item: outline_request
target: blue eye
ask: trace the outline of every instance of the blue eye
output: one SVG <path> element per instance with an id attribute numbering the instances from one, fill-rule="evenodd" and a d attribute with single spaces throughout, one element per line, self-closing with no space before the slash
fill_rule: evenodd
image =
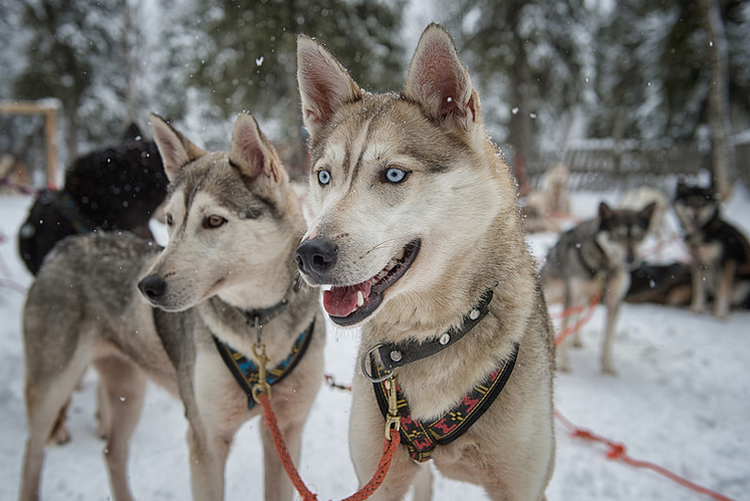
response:
<path id="1" fill-rule="evenodd" d="M 318 180 L 320 185 L 326 185 L 330 182 L 331 178 L 331 173 L 326 170 L 320 170 L 317 174 Z"/>
<path id="2" fill-rule="evenodd" d="M 388 182 L 396 184 L 401 182 L 407 177 L 407 172 L 401 169 L 393 167 L 389 167 L 384 173 L 384 180 Z"/>

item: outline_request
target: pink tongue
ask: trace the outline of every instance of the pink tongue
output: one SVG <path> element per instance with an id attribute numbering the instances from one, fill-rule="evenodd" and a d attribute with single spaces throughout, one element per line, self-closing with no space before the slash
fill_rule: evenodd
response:
<path id="1" fill-rule="evenodd" d="M 364 298 L 366 301 L 370 293 L 372 284 L 368 281 L 353 286 L 335 287 L 323 292 L 323 302 L 325 309 L 331 316 L 340 317 L 344 317 L 349 315 L 355 310 L 357 302 L 357 292 L 361 291 Z"/>

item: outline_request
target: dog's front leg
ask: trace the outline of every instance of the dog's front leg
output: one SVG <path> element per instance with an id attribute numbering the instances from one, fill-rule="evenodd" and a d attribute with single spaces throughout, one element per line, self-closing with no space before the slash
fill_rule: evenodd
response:
<path id="1" fill-rule="evenodd" d="M 352 410 L 349 433 L 350 451 L 360 488 L 370 480 L 376 471 L 382 455 L 385 433 L 385 420 L 376 402 L 371 383 L 362 377 L 356 377 L 354 382 Z M 410 459 L 405 446 L 399 446 L 394 456 L 388 472 L 382 484 L 370 499 L 374 501 L 394 501 L 403 499 L 406 495 L 419 470 L 420 466 Z"/>
<path id="2" fill-rule="evenodd" d="M 737 267 L 736 261 L 730 260 L 722 267 L 716 275 L 716 281 L 714 307 L 714 313 L 717 318 L 724 319 L 728 317 L 731 306 L 733 289 L 734 278 Z"/>
<path id="3" fill-rule="evenodd" d="M 294 488 L 285 471 L 276 449 L 268 427 L 263 420 L 261 427 L 261 435 L 263 447 L 264 467 L 264 501 L 288 501 L 293 499 Z M 284 419 L 288 413 L 276 413 L 279 418 L 279 426 L 284 442 L 293 461 L 295 466 L 299 468 L 299 464 L 301 449 L 301 436 L 304 423 L 304 419 Z M 288 416 L 293 418 L 296 416 Z"/>
<path id="4" fill-rule="evenodd" d="M 221 501 L 224 497 L 224 469 L 229 450 L 232 434 L 228 440 L 223 440 L 217 437 L 210 437 L 206 429 L 196 420 L 190 420 L 187 440 L 190 453 L 190 464 L 193 500 L 198 501 Z"/>
<path id="5" fill-rule="evenodd" d="M 570 316 L 567 314 L 572 306 L 573 302 L 573 297 L 572 284 L 564 283 L 563 300 L 563 316 L 561 322 L 560 332 L 566 334 L 559 342 L 557 349 L 557 369 L 563 372 L 569 372 L 571 369 L 569 357 L 569 350 L 573 342 L 571 335 L 577 336 L 579 345 L 582 343 L 578 332 L 569 335 L 567 333 L 570 320 Z"/>
<path id="6" fill-rule="evenodd" d="M 603 373 L 615 375 L 612 353 L 612 347 L 614 339 L 616 323 L 622 301 L 630 285 L 630 274 L 624 270 L 618 270 L 607 282 L 605 293 L 606 297 L 605 304 L 607 309 L 601 359 L 601 368 Z"/>
<path id="7" fill-rule="evenodd" d="M 705 308 L 706 296 L 705 286 L 706 274 L 705 275 L 706 268 L 694 257 L 691 271 L 692 289 L 692 298 L 690 308 L 690 310 L 696 313 L 703 313 Z"/>

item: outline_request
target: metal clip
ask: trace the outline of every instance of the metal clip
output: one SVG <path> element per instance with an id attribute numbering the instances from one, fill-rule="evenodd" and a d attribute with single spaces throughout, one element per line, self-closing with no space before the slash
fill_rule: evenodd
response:
<path id="1" fill-rule="evenodd" d="M 258 315 L 255 315 L 253 319 L 253 325 L 256 329 L 256 346 L 257 346 L 261 345 L 263 324 L 262 324 Z"/>
<path id="2" fill-rule="evenodd" d="M 370 349 L 362 355 L 360 362 L 361 370 L 364 376 L 372 383 L 379 383 L 388 379 L 394 374 L 394 370 L 387 370 L 381 375 L 375 375 L 370 371 L 368 362 L 370 359 L 372 354 L 378 350 L 384 345 L 378 344 Z"/>
<path id="3" fill-rule="evenodd" d="M 391 376 L 385 380 L 385 386 L 388 391 L 388 412 L 386 417 L 385 430 L 385 436 L 387 440 L 391 439 L 390 433 L 391 429 L 398 431 L 400 431 L 400 415 L 398 414 L 397 403 L 398 398 L 397 395 L 397 388 L 396 375 L 391 372 Z"/>
<path id="4" fill-rule="evenodd" d="M 271 387 L 267 380 L 267 370 L 266 366 L 269 359 L 268 358 L 265 353 L 265 346 L 262 342 L 252 347 L 253 353 L 258 363 L 258 382 L 252 387 L 252 396 L 255 401 L 260 404 L 260 397 L 265 393 L 270 399 L 271 395 Z"/>

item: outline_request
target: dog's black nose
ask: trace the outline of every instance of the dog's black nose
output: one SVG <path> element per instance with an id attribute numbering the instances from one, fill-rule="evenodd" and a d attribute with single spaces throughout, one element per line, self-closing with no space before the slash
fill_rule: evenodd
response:
<path id="1" fill-rule="evenodd" d="M 138 284 L 138 287 L 142 294 L 150 300 L 155 300 L 162 296 L 166 289 L 166 282 L 160 277 L 156 275 L 148 275 L 141 280 Z"/>
<path id="2" fill-rule="evenodd" d="M 324 282 L 323 277 L 335 264 L 337 259 L 338 247 L 333 243 L 325 239 L 316 238 L 302 242 L 298 247 L 295 254 L 295 260 L 300 271 L 314 279 L 320 282 Z"/>

